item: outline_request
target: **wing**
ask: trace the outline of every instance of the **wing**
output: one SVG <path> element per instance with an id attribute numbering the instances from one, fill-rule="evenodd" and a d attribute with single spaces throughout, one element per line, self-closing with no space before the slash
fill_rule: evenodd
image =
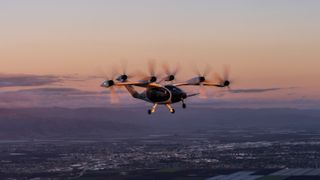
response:
<path id="1" fill-rule="evenodd" d="M 214 83 L 204 82 L 203 84 L 204 86 L 208 86 L 221 87 L 225 87 L 225 86 L 220 84 Z"/>
<path id="2" fill-rule="evenodd" d="M 205 82 L 200 82 L 202 83 L 198 82 L 187 82 L 189 81 L 185 82 L 173 84 L 175 86 L 201 86 L 199 85 L 208 86 L 221 87 L 225 87 L 223 85 L 215 83 Z"/>
<path id="3" fill-rule="evenodd" d="M 129 81 L 125 82 L 117 82 L 116 81 L 115 86 L 129 86 L 127 85 L 142 87 L 146 88 L 149 87 L 161 87 L 161 85 L 156 83 L 142 82 L 138 82 L 140 81 L 134 82 Z"/>

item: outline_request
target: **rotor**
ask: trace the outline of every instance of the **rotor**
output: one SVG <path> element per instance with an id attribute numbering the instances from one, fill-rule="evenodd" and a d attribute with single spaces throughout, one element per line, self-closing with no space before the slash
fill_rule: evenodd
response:
<path id="1" fill-rule="evenodd" d="M 230 66 L 226 65 L 225 65 L 223 69 L 222 77 L 220 74 L 216 73 L 214 74 L 214 78 L 217 82 L 218 83 L 218 87 L 225 87 L 230 88 L 230 86 L 232 82 L 230 79 Z"/>
<path id="2" fill-rule="evenodd" d="M 115 104 L 119 102 L 118 93 L 117 95 L 116 88 L 116 80 L 119 81 L 116 79 L 115 81 L 115 77 L 117 73 L 115 69 L 116 68 L 112 68 L 112 72 L 111 75 L 106 75 L 106 79 L 101 85 L 101 87 L 107 88 L 111 91 L 109 92 L 110 98 L 110 100 L 111 104 Z"/>
<path id="3" fill-rule="evenodd" d="M 210 74 L 211 68 L 209 65 L 206 65 L 202 72 L 195 66 L 193 66 L 193 70 L 196 75 L 197 76 L 187 81 L 188 83 L 196 85 L 199 85 L 199 89 L 200 97 L 203 98 L 207 98 L 206 93 L 205 86 L 204 88 L 204 83 L 209 82 L 207 76 Z"/>
<path id="4" fill-rule="evenodd" d="M 157 82 L 158 79 L 156 71 L 156 64 L 154 60 L 149 60 L 148 63 L 148 73 L 142 72 L 140 70 L 138 77 L 139 75 L 140 82 L 148 84 L 150 83 L 154 83 Z"/>
<path id="5" fill-rule="evenodd" d="M 163 66 L 163 68 L 165 72 L 165 76 L 162 81 L 172 82 L 172 81 L 176 80 L 176 76 L 177 74 L 180 70 L 180 66 L 178 63 L 174 69 L 170 69 L 169 65 L 168 63 L 164 63 Z"/>
<path id="6" fill-rule="evenodd" d="M 132 74 L 128 74 L 127 71 L 127 63 L 128 65 L 127 61 L 123 60 L 121 62 L 121 69 L 117 71 L 119 71 L 122 73 L 115 79 L 120 82 L 124 82 L 128 81 L 128 79 L 133 77 L 133 75 Z"/>

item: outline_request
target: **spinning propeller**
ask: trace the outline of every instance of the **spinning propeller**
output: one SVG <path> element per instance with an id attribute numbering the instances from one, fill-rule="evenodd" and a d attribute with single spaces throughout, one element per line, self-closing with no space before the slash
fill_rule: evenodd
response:
<path id="1" fill-rule="evenodd" d="M 111 75 L 112 76 L 106 76 L 106 80 L 101 84 L 101 87 L 105 87 L 110 89 L 110 102 L 113 104 L 115 104 L 119 102 L 119 99 L 116 91 L 116 87 L 113 85 L 115 85 L 115 81 L 114 79 L 116 75 L 116 71 L 115 73 L 114 69 Z"/>
<path id="2" fill-rule="evenodd" d="M 156 66 L 155 61 L 149 61 L 148 64 L 149 74 L 150 74 L 149 78 L 149 82 L 152 83 L 157 81 L 156 72 Z"/>
<path id="3" fill-rule="evenodd" d="M 229 89 L 229 86 L 231 83 L 230 79 L 229 81 L 230 68 L 231 67 L 227 66 L 224 67 L 223 76 L 221 76 L 217 73 L 214 73 L 213 78 L 209 79 L 207 77 L 210 73 L 211 69 L 210 66 L 207 65 L 204 70 L 205 71 L 201 72 L 196 67 L 195 71 L 197 75 L 198 76 L 189 80 L 188 79 L 188 83 L 198 85 L 200 86 L 199 91 L 201 99 L 202 98 L 207 98 L 205 84 L 212 84 L 218 87 L 228 87 Z"/>
<path id="4" fill-rule="evenodd" d="M 177 68 L 171 69 L 170 70 L 169 64 L 165 63 L 163 65 L 164 72 L 165 70 L 165 75 L 166 75 L 164 79 L 161 81 L 168 81 L 172 82 L 172 81 L 176 80 L 176 76 L 179 71 L 180 71 L 180 67 L 179 64 L 175 67 Z"/>
<path id="5" fill-rule="evenodd" d="M 121 71 L 120 69 L 121 75 L 120 75 L 115 79 L 118 81 L 122 82 L 126 82 L 128 79 L 133 77 L 134 76 L 130 74 L 130 76 L 127 72 L 127 61 L 121 61 Z"/>
<path id="6" fill-rule="evenodd" d="M 231 80 L 230 79 L 230 66 L 225 65 L 223 69 L 223 76 L 219 75 L 218 73 L 214 73 L 214 78 L 217 82 L 218 80 L 219 87 L 228 87 L 226 88 L 230 89 Z"/>
<path id="7" fill-rule="evenodd" d="M 140 72 L 139 71 L 141 82 L 146 83 L 155 83 L 157 80 L 158 79 L 156 73 L 156 65 L 154 60 L 150 60 L 149 62 L 148 60 L 148 73 Z"/>
<path id="8" fill-rule="evenodd" d="M 101 84 L 102 87 L 109 88 L 110 90 L 110 100 L 112 104 L 118 103 L 119 101 L 118 93 L 117 92 L 117 88 L 121 88 L 121 86 L 115 86 L 116 84 L 116 82 L 124 82 L 128 81 L 128 79 L 133 77 L 133 75 L 127 73 L 127 61 L 121 61 L 121 65 L 120 69 L 116 67 L 113 67 L 112 70 L 112 74 L 108 76 L 109 75 L 103 75 L 108 78 Z M 120 75 L 118 75 L 119 73 L 117 72 L 121 72 Z M 106 74 L 105 72 L 104 74 Z"/>
<path id="9" fill-rule="evenodd" d="M 208 83 L 211 82 L 207 80 L 207 76 L 208 76 L 211 70 L 210 66 L 208 64 L 203 71 L 202 73 L 197 67 L 193 66 L 193 70 L 197 76 L 196 77 L 189 80 L 188 79 L 188 83 L 197 85 L 201 86 L 199 88 L 200 98 L 207 98 L 206 94 L 206 90 L 204 86 L 204 83 Z"/>

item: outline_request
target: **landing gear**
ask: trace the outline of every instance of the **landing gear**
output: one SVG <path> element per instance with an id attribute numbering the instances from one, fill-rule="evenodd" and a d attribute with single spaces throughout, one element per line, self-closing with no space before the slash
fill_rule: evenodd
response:
<path id="1" fill-rule="evenodd" d="M 149 109 L 148 112 L 149 115 L 155 112 L 156 108 L 158 104 L 156 102 L 152 107 L 152 109 Z"/>
<path id="2" fill-rule="evenodd" d="M 171 106 L 170 104 L 166 104 L 166 106 L 173 115 L 175 112 L 175 111 Z"/>
<path id="3" fill-rule="evenodd" d="M 182 108 L 185 109 L 187 107 L 184 101 L 184 99 L 181 99 L 182 103 Z"/>
<path id="4" fill-rule="evenodd" d="M 184 109 L 186 108 L 186 104 L 184 102 L 182 105 L 183 110 Z"/>
<path id="5" fill-rule="evenodd" d="M 153 114 L 156 110 L 156 108 L 158 104 L 156 102 L 152 107 L 152 108 L 147 111 L 149 115 Z M 175 113 L 175 109 L 172 108 L 170 104 L 166 104 L 166 106 L 173 115 Z"/>

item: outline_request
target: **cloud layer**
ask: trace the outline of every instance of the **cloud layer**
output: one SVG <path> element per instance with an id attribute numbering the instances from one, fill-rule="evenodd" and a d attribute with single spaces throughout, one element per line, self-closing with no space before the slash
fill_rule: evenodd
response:
<path id="1" fill-rule="evenodd" d="M 47 87 L 45 88 L 38 88 L 28 89 L 9 91 L 4 91 L 0 92 L 0 107 L 70 107 L 74 108 L 79 107 L 85 107 L 108 106 L 108 97 L 105 93 L 101 92 L 90 91 L 82 90 L 74 88 L 54 87 Z"/>
<path id="2" fill-rule="evenodd" d="M 260 88 L 262 89 L 258 88 L 254 88 L 252 89 L 238 89 L 230 90 L 231 93 L 262 93 L 267 92 L 281 90 L 286 88 Z"/>
<path id="3" fill-rule="evenodd" d="M 56 76 L 48 75 L 30 75 L 24 74 L 16 75 L 0 74 L 0 87 L 18 87 L 31 86 L 35 86 L 50 85 L 62 81 L 62 79 Z"/>
<path id="4" fill-rule="evenodd" d="M 41 88 L 27 89 L 15 91 L 15 93 L 26 94 L 34 95 L 51 96 L 76 96 L 93 95 L 97 95 L 101 94 L 100 92 L 86 91 L 74 88 L 64 87 L 48 87 L 44 88 Z"/>

